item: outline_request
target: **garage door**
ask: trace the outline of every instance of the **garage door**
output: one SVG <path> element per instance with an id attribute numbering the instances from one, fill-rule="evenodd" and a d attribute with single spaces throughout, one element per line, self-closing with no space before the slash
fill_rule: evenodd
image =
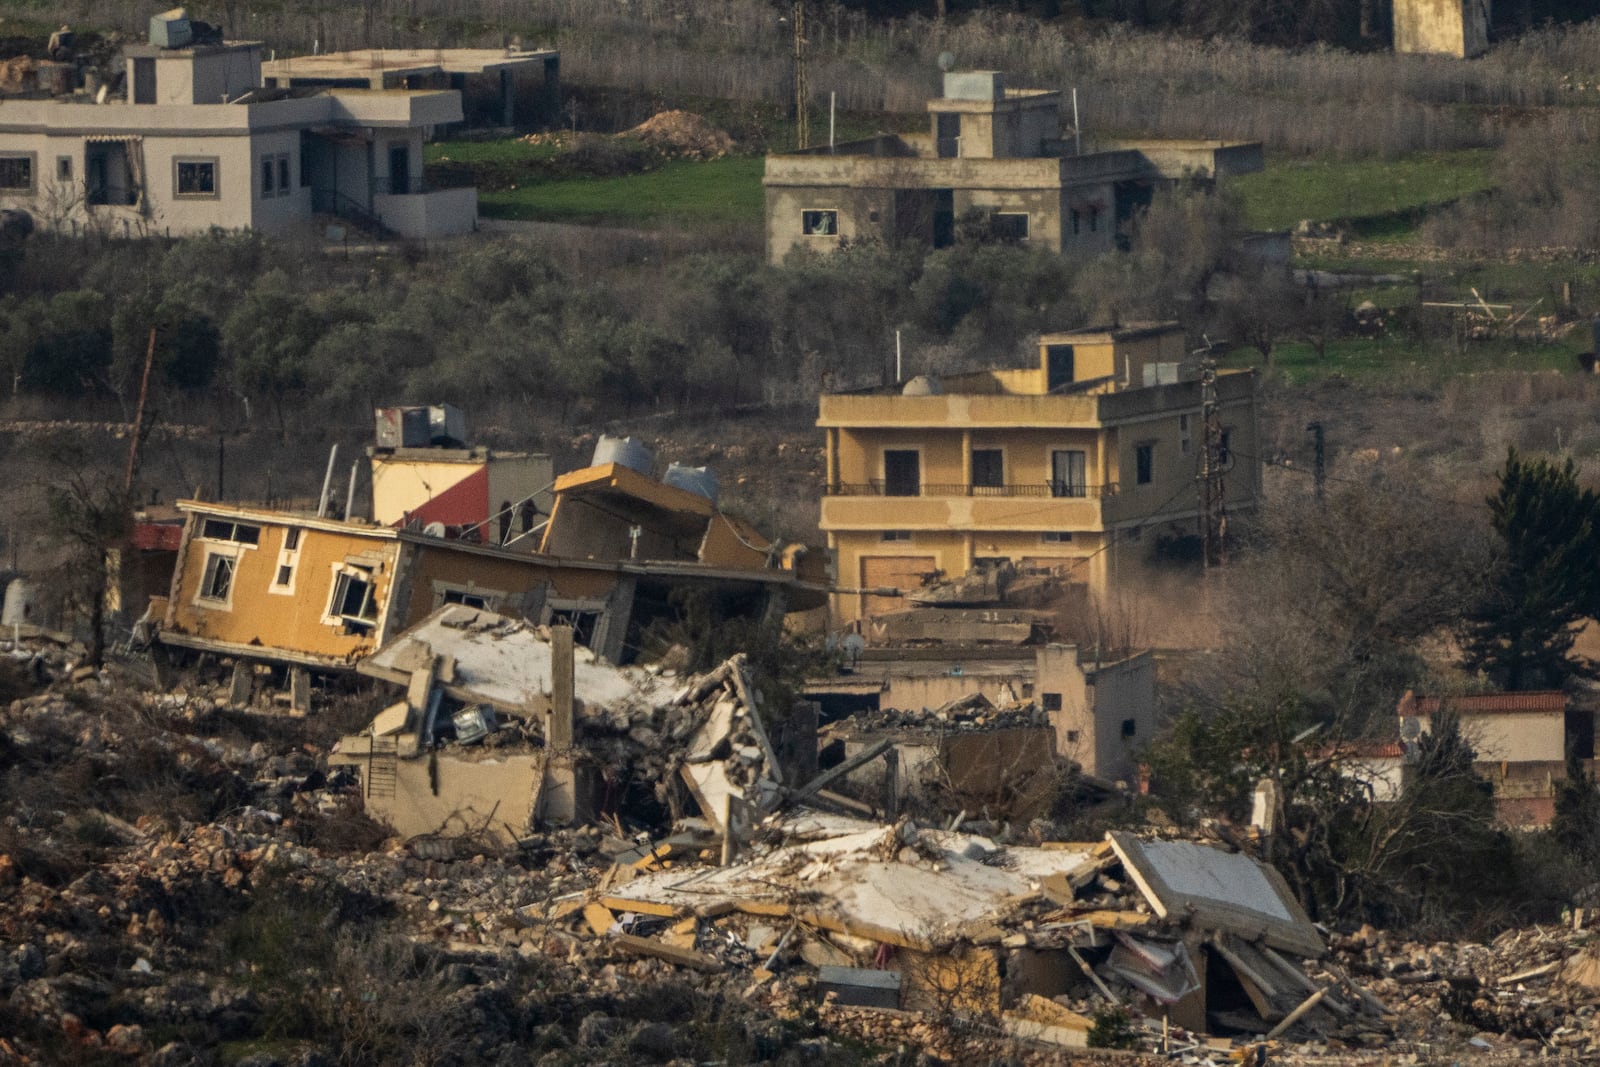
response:
<path id="1" fill-rule="evenodd" d="M 936 570 L 936 559 L 931 556 L 895 556 L 891 557 L 865 557 L 860 560 L 862 589 L 893 588 L 908 591 L 920 588 L 924 583 L 925 577 Z M 867 617 L 908 609 L 913 606 L 902 598 L 862 595 L 862 616 Z"/>

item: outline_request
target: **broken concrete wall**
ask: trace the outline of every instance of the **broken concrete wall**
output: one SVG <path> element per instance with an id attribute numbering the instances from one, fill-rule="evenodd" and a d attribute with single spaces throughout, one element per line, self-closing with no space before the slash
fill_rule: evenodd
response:
<path id="1" fill-rule="evenodd" d="M 1469 59 L 1488 50 L 1488 30 L 1491 15 L 1490 0 L 1394 0 L 1393 13 L 1395 51 L 1403 53 L 1440 54 Z"/>
<path id="2" fill-rule="evenodd" d="M 402 838 L 433 834 L 488 834 L 507 844 L 529 833 L 545 767 L 542 751 L 484 758 L 468 758 L 435 751 L 420 759 L 391 760 L 393 791 L 384 788 L 382 775 L 369 765 L 362 770 L 373 778 L 367 789 L 366 809 L 374 819 L 389 824 Z"/>
<path id="3" fill-rule="evenodd" d="M 1076 646 L 1052 645 L 1039 649 L 1035 694 L 1041 705 L 1055 717 L 1057 754 L 1078 763 L 1087 774 L 1104 778 L 1130 780 L 1136 772 L 1136 751 L 1153 737 L 1156 726 L 1155 668 L 1153 655 L 1148 652 L 1110 663 L 1097 664 L 1082 661 L 1082 651 Z"/>

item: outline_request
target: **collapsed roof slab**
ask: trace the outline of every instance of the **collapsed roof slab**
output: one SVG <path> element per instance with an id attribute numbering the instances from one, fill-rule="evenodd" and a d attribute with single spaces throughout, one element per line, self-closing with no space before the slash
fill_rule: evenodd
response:
<path id="1" fill-rule="evenodd" d="M 1127 872 L 1158 916 L 1177 922 L 1187 921 L 1198 927 L 1229 933 L 1304 957 L 1319 958 L 1325 950 L 1322 938 L 1279 873 L 1273 868 L 1246 855 L 1186 841 L 1144 841 L 1128 833 L 1113 831 L 1107 836 Z"/>
<path id="2" fill-rule="evenodd" d="M 358 672 L 403 685 L 436 657 L 450 657 L 454 662 L 453 676 L 441 684 L 448 696 L 466 703 L 485 703 L 511 714 L 527 716 L 549 697 L 553 679 L 551 647 L 547 636 L 525 622 L 465 605 L 444 605 L 359 664 Z M 622 704 L 658 705 L 671 699 L 676 685 L 640 669 L 611 667 L 587 648 L 575 648 L 575 696 L 586 705 L 607 706 Z"/>

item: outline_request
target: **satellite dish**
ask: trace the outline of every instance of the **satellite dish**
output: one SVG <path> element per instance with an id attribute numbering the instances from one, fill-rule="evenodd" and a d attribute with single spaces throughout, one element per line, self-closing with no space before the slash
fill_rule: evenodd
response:
<path id="1" fill-rule="evenodd" d="M 937 63 L 941 71 L 949 72 L 954 66 L 956 60 L 953 53 L 949 51 L 945 51 L 940 53 L 937 59 Z"/>
<path id="2" fill-rule="evenodd" d="M 424 526 L 423 533 L 427 536 L 442 539 L 446 537 L 447 531 L 445 524 L 436 521 L 428 523 Z"/>

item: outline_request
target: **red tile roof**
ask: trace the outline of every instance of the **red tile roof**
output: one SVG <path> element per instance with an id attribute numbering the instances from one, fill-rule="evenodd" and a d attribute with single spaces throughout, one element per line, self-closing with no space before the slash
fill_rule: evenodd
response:
<path id="1" fill-rule="evenodd" d="M 1567 705 L 1567 695 L 1560 691 L 1535 691 L 1529 692 L 1488 694 L 1465 696 L 1433 697 L 1416 697 L 1413 709 L 1407 709 L 1404 699 L 1401 704 L 1401 714 L 1433 715 L 1442 707 L 1460 714 L 1476 714 L 1550 712 L 1564 711 Z"/>

